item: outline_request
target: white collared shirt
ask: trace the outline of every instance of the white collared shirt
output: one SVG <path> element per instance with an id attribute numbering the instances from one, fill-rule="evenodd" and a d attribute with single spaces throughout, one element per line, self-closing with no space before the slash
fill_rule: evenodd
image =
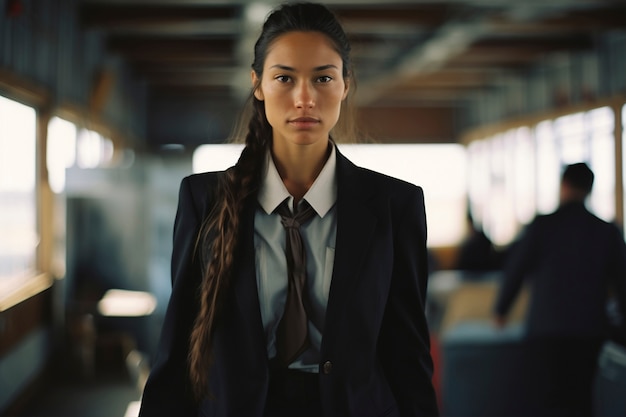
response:
<path id="1" fill-rule="evenodd" d="M 309 319 L 309 336 L 312 346 L 289 367 L 314 372 L 318 371 L 320 349 L 324 322 L 333 268 L 336 233 L 336 211 L 335 204 L 337 196 L 336 165 L 336 153 L 333 145 L 331 153 L 324 167 L 311 187 L 303 197 L 313 208 L 317 214 L 314 218 L 300 228 L 306 250 L 307 270 L 307 284 L 312 310 Z M 279 175 L 269 151 L 258 197 L 260 207 L 255 214 L 255 232 L 254 239 L 256 255 L 256 274 L 261 313 L 267 343 L 268 357 L 276 356 L 275 333 L 283 313 L 287 291 L 287 267 L 285 253 L 286 233 L 279 216 L 273 211 L 287 198 L 289 207 L 293 211 L 294 198 L 288 192 Z"/>

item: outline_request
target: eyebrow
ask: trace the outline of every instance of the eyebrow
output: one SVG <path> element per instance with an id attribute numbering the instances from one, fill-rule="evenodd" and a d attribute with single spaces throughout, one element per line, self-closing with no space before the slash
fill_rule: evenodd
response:
<path id="1" fill-rule="evenodd" d="M 339 68 L 335 65 L 331 64 L 327 64 L 327 65 L 318 66 L 313 69 L 314 72 L 324 71 L 330 69 L 337 69 Z M 277 64 L 272 66 L 269 69 L 276 68 L 286 71 L 297 72 L 296 69 L 285 65 Z"/>

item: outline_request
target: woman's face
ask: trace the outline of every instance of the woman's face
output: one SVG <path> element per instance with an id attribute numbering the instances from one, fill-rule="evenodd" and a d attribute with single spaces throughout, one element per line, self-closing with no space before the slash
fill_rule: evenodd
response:
<path id="1" fill-rule="evenodd" d="M 274 146 L 313 145 L 326 146 L 330 131 L 338 121 L 342 101 L 347 96 L 348 86 L 342 75 L 343 68 L 342 59 L 333 47 L 331 42 L 324 34 L 317 32 L 291 32 L 278 37 L 270 46 L 264 64 L 262 79 L 259 87 L 254 93 L 257 99 L 264 101 L 266 116 L 273 129 Z M 252 71 L 253 82 L 257 82 L 257 75 Z"/>

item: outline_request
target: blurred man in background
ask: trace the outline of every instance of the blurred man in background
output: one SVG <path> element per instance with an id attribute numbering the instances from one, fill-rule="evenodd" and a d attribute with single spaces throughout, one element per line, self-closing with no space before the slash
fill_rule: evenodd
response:
<path id="1" fill-rule="evenodd" d="M 506 263 L 503 280 L 494 306 L 495 324 L 502 327 L 506 321 L 506 316 L 524 281 L 530 282 L 530 299 L 526 321 L 526 332 L 531 362 L 528 376 L 538 391 L 537 407 L 540 414 L 554 416 L 593 416 L 592 387 L 599 352 L 602 345 L 613 333 L 613 325 L 607 314 L 607 305 L 612 297 L 617 303 L 623 319 L 625 310 L 626 249 L 623 238 L 617 227 L 598 218 L 586 209 L 585 200 L 592 190 L 594 174 L 585 163 L 578 163 L 567 166 L 562 176 L 560 195 L 560 207 L 552 214 L 537 217 L 514 246 Z M 618 334 L 624 332 L 623 325 Z"/>

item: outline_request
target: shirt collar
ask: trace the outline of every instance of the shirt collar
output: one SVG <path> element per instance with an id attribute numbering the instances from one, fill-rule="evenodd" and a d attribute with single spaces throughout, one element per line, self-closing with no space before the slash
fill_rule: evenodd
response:
<path id="1" fill-rule="evenodd" d="M 332 144 L 331 153 L 323 168 L 311 187 L 303 197 L 313 208 L 320 217 L 324 217 L 336 202 L 337 194 L 336 167 L 336 155 L 335 146 Z M 289 206 L 293 211 L 293 197 L 290 195 L 278 173 L 270 152 L 268 150 L 264 169 L 262 181 L 258 196 L 258 200 L 261 206 L 267 214 L 271 214 L 285 199 L 289 199 Z"/>

